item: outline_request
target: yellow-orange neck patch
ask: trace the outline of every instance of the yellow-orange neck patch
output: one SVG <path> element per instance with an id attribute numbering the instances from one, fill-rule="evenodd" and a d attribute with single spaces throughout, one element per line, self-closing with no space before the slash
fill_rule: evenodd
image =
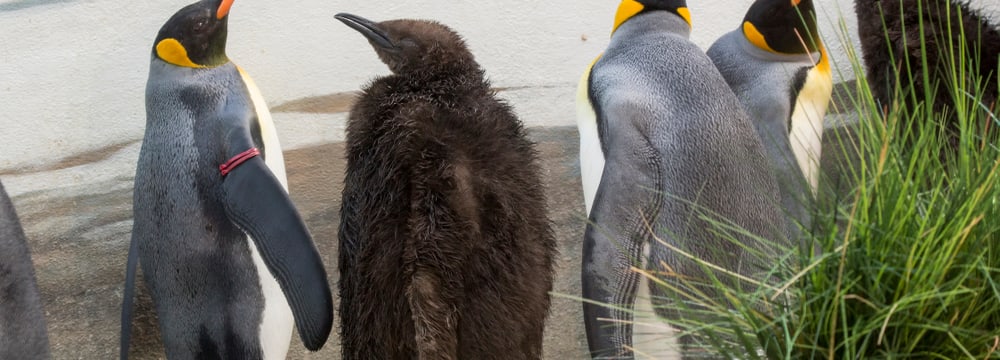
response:
<path id="1" fill-rule="evenodd" d="M 774 53 L 782 53 L 775 50 L 768 45 L 764 37 L 756 28 L 753 24 L 748 21 L 743 23 L 743 31 L 746 39 L 758 48 Z M 819 61 L 816 65 L 817 70 L 822 72 L 829 73 L 830 69 L 829 57 L 823 43 L 817 39 L 817 49 L 820 53 L 820 57 Z"/>
<path id="2" fill-rule="evenodd" d="M 204 68 L 205 66 L 194 63 L 188 56 L 187 52 L 183 45 L 177 40 L 172 38 L 168 38 L 160 41 L 156 46 L 156 51 L 159 58 L 171 64 L 178 66 L 194 68 Z"/>
<path id="3" fill-rule="evenodd" d="M 616 12 L 616 14 L 612 34 L 626 21 L 633 17 L 645 9 L 644 5 L 635 0 L 623 0 L 620 4 Z M 681 7 L 677 9 L 677 14 L 681 16 L 690 27 L 692 23 L 689 9 L 686 7 Z"/>
<path id="4" fill-rule="evenodd" d="M 623 0 L 618 7 L 615 18 L 612 34 L 616 31 L 618 27 L 626 21 L 640 12 L 644 9 L 644 5 L 634 0 Z"/>
<path id="5" fill-rule="evenodd" d="M 819 48 L 821 58 L 819 62 L 816 66 L 816 69 L 821 72 L 826 74 L 830 74 L 830 64 L 829 57 L 824 45 L 821 42 L 817 44 Z"/>
<path id="6" fill-rule="evenodd" d="M 749 42 L 759 48 L 771 52 L 777 52 L 767 44 L 765 37 L 761 34 L 751 22 L 745 21 L 743 24 L 743 31 L 744 35 Z"/>
<path id="7" fill-rule="evenodd" d="M 692 24 L 690 12 L 688 8 L 686 7 L 681 7 L 677 9 L 677 13 L 688 23 L 689 27 L 692 27 Z"/>

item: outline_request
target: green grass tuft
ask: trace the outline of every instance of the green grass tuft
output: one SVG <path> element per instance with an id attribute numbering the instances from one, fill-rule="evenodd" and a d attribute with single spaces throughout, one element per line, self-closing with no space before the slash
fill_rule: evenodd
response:
<path id="1" fill-rule="evenodd" d="M 778 259 L 766 259 L 775 266 L 748 287 L 733 287 L 725 278 L 734 276 L 705 263 L 708 284 L 674 278 L 654 280 L 675 296 L 671 305 L 686 314 L 673 324 L 698 337 L 708 350 L 730 358 L 753 359 L 985 359 L 1000 356 L 1000 169 L 1000 146 L 992 129 L 1000 125 L 991 105 L 982 103 L 981 91 L 986 81 L 1000 81 L 996 74 L 977 74 L 974 58 L 961 42 L 942 48 L 951 72 L 942 79 L 924 71 L 913 76 L 922 76 L 926 85 L 937 81 L 954 101 L 954 109 L 935 111 L 931 105 L 938 95 L 932 87 L 912 91 L 901 75 L 895 104 L 878 104 L 864 78 L 864 72 L 857 55 L 849 53 L 857 81 L 854 94 L 838 104 L 857 114 L 859 121 L 850 131 L 836 132 L 838 147 L 824 150 L 824 155 L 854 160 L 842 164 L 840 177 L 851 180 L 846 193 L 825 186 L 805 246 L 784 249 Z M 705 285 L 711 286 L 725 298 L 707 296 Z M 939 51 L 922 45 L 922 51 Z"/>

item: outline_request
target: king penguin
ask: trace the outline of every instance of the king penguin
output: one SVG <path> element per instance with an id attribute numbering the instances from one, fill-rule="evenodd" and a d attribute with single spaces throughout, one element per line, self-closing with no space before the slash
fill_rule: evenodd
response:
<path id="1" fill-rule="evenodd" d="M 271 118 L 259 90 L 247 74 L 229 60 L 225 52 L 228 16 L 233 0 L 203 0 L 180 9 L 163 26 L 155 39 L 146 90 L 146 127 L 137 165 L 134 186 L 134 222 L 128 261 L 122 317 L 121 358 L 127 357 L 136 260 L 141 263 L 143 276 L 153 298 L 167 358 L 285 359 L 294 323 L 306 348 L 315 351 L 324 345 L 332 328 L 333 306 L 326 273 L 310 234 L 289 197 L 282 153 Z"/>
<path id="2" fill-rule="evenodd" d="M 751 241 L 748 233 L 783 243 L 784 235 L 777 188 L 763 146 L 741 104 L 706 54 L 689 40 L 691 25 L 689 12 L 683 0 L 623 0 L 618 8 L 610 42 L 604 53 L 590 66 L 580 84 L 587 89 L 581 110 L 593 110 L 593 117 L 581 116 L 581 164 L 591 162 L 597 185 L 584 189 L 593 192 L 583 247 L 582 280 L 585 324 L 589 348 L 594 358 L 630 359 L 638 355 L 656 358 L 671 356 L 668 350 L 679 350 L 684 356 L 697 350 L 697 335 L 680 336 L 681 349 L 667 349 L 674 332 L 668 326 L 635 320 L 634 315 L 653 310 L 658 317 L 676 320 L 681 314 L 672 303 L 674 295 L 635 272 L 635 267 L 659 274 L 670 269 L 676 276 L 660 278 L 665 281 L 683 278 L 704 280 L 707 275 L 698 263 L 684 256 L 681 251 L 736 273 L 754 277 L 772 265 L 750 253 L 762 243 Z M 747 232 L 729 235 L 742 245 L 720 236 L 711 223 L 723 220 Z M 757 248 L 767 254 L 771 249 Z"/>
<path id="3" fill-rule="evenodd" d="M 788 235 L 794 238 L 811 227 L 811 205 L 818 188 L 824 116 L 832 94 L 832 78 L 829 59 L 816 27 L 816 16 L 812 0 L 757 0 L 749 8 L 741 25 L 736 29 L 720 37 L 706 52 L 746 109 L 768 153 L 781 191 L 783 209 L 788 217 Z"/>
<path id="4" fill-rule="evenodd" d="M 537 153 L 522 124 L 509 105 L 498 99 L 461 36 L 443 24 L 425 20 L 392 20 L 376 22 L 343 12 L 335 17 L 364 36 L 392 73 L 369 82 L 351 111 L 347 123 L 347 155 L 339 236 L 340 327 L 343 359 L 386 360 L 423 359 L 541 360 L 544 324 L 549 310 L 556 242 L 550 224 Z"/>
<path id="5" fill-rule="evenodd" d="M 12 202 L 2 184 L 0 184 L 0 359 L 50 359 L 50 352 L 45 319 L 27 240 Z"/>

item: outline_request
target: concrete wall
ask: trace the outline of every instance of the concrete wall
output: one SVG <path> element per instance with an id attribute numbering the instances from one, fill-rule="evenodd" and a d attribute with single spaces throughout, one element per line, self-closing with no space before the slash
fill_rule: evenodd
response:
<path id="1" fill-rule="evenodd" d="M 583 67 L 605 47 L 617 1 L 426 1 L 391 2 L 269 1 L 237 0 L 231 12 L 228 54 L 254 77 L 271 106 L 306 97 L 354 90 L 373 76 L 387 72 L 363 38 L 331 17 L 338 12 L 350 12 L 377 20 L 404 17 L 430 18 L 444 22 L 463 34 L 497 87 L 516 88 L 505 93 L 528 124 L 573 124 L 572 90 Z M 157 1 L 55 0 L 1 0 L 0 5 L 0 33 L 6 50 L 0 55 L 0 106 L 5 114 L 0 120 L 4 132 L 0 147 L 0 168 L 10 171 L 35 167 L 86 151 L 140 140 L 144 124 L 143 94 L 152 42 L 159 28 L 170 15 L 191 0 Z M 706 48 L 715 37 L 737 26 L 751 0 L 702 2 L 691 4 L 695 25 L 694 41 Z M 295 124 L 302 117 L 292 113 L 275 115 L 280 131 L 303 132 L 309 143 L 337 137 L 336 130 L 315 129 L 323 124 Z M 822 5 L 821 20 L 830 43 L 837 43 L 831 28 L 839 3 L 848 4 L 843 0 Z M 283 134 L 295 148 L 296 137 Z"/>
<path id="2" fill-rule="evenodd" d="M 350 12 L 377 20 L 402 17 L 432 18 L 447 23 L 464 35 L 496 87 L 509 88 L 504 93 L 528 125 L 573 125 L 573 89 L 583 67 L 605 47 L 617 1 L 573 1 L 569 0 L 443 1 L 419 0 L 400 2 L 263 1 L 237 0 L 231 13 L 228 54 L 254 77 L 272 107 L 306 97 L 353 91 L 377 74 L 387 73 L 363 38 L 331 17 L 338 12 Z M 144 127 L 143 94 L 152 42 L 158 29 L 171 14 L 191 0 L 151 1 L 61 0 L 0 0 L 0 34 L 5 50 L 0 55 L 0 125 L 3 130 L 0 152 L 0 174 L 24 173 L 58 165 L 62 161 L 94 151 L 134 153 Z M 283 141 L 289 149 L 341 138 L 344 114 L 332 109 L 326 116 L 306 115 L 293 109 L 274 114 Z M 736 27 L 752 0 L 732 0 L 715 2 L 692 1 L 690 6 L 695 24 L 693 40 L 706 49 L 716 37 Z M 844 78 L 851 78 L 844 45 L 838 29 L 841 18 L 849 36 L 854 37 L 853 4 L 847 0 L 817 1 L 822 33 Z M 997 12 L 997 0 L 976 0 Z M 9 189 L 14 194 L 27 190 L 16 185 Z"/>

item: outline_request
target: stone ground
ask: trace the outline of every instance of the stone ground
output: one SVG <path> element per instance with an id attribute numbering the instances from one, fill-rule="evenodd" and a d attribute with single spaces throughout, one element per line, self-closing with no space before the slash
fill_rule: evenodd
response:
<path id="1" fill-rule="evenodd" d="M 119 323 L 124 277 L 124 268 L 131 228 L 132 175 L 127 174 L 84 185 L 28 191 L 13 198 L 29 239 L 47 319 L 53 359 L 113 359 L 118 355 Z M 580 293 L 579 273 L 584 214 L 576 157 L 578 142 L 575 128 L 571 127 L 533 128 L 530 133 L 541 152 L 550 213 L 558 238 L 559 252 L 554 292 L 575 296 Z M 335 289 L 338 280 L 336 234 L 339 218 L 339 207 L 345 161 L 343 143 L 337 142 L 285 152 L 291 197 L 303 215 L 326 265 L 331 288 Z M 580 302 L 557 296 L 553 300 L 546 331 L 545 357 L 549 359 L 583 359 L 586 348 Z M 156 359 L 164 357 L 151 301 L 140 281 L 134 322 L 131 357 L 135 359 Z M 288 358 L 293 359 L 339 359 L 339 338 L 335 333 L 320 352 L 309 353 L 294 334 Z M 87 166 L 86 161 L 80 161 L 76 166 Z M 100 161 L 102 157 L 87 160 Z"/>
<path id="2" fill-rule="evenodd" d="M 0 173 L 12 196 L 28 236 L 47 319 L 53 359 L 113 359 L 118 353 L 120 308 L 122 300 L 124 268 L 131 228 L 132 181 L 137 143 L 131 142 L 111 146 L 95 153 L 79 155 L 49 167 L 17 172 Z M 584 217 L 578 165 L 578 138 L 575 126 L 531 128 L 530 135 L 540 150 L 551 218 L 557 234 L 559 253 L 553 292 L 571 297 L 580 294 L 579 270 Z M 345 161 L 343 142 L 334 142 L 285 151 L 291 195 L 310 229 L 326 265 L 331 288 L 335 289 L 338 280 L 336 234 L 339 221 L 339 205 Z M 544 354 L 546 359 L 587 359 L 581 307 L 579 301 L 556 295 L 546 329 Z M 151 301 L 140 280 L 130 356 L 135 359 L 164 359 Z M 339 339 L 335 332 L 320 353 L 309 353 L 294 334 L 288 358 L 293 359 L 339 359 Z M 840 129 L 846 117 L 834 115 L 827 117 L 826 148 L 839 141 L 831 127 Z M 824 169 L 836 169 L 841 162 L 838 151 L 824 150 Z M 846 191 L 847 185 L 835 171 L 828 171 L 824 182 Z"/>

